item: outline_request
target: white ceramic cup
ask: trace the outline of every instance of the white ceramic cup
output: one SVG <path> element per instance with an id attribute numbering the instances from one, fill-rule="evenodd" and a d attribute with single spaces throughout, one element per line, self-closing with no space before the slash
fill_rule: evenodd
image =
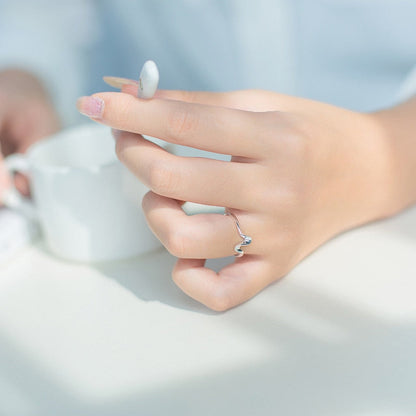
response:
<path id="1" fill-rule="evenodd" d="M 148 228 L 141 207 L 141 199 L 148 189 L 140 182 L 118 161 L 114 150 L 115 144 L 109 128 L 91 124 L 87 124 L 73 129 L 65 130 L 31 146 L 26 155 L 12 155 L 5 159 L 7 169 L 11 172 L 20 172 L 29 174 L 33 203 L 24 198 L 14 189 L 5 194 L 4 201 L 7 206 L 22 211 L 27 217 L 34 217 L 39 221 L 47 245 L 51 252 L 65 259 L 86 262 L 96 262 L 113 260 L 130 257 L 155 248 L 160 244 Z"/>

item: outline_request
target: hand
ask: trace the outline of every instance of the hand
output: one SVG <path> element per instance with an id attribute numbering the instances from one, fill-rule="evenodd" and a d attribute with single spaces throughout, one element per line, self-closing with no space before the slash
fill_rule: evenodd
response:
<path id="1" fill-rule="evenodd" d="M 10 187 L 10 178 L 4 165 L 3 160 L 1 153 L 0 154 L 0 196 L 2 192 Z"/>
<path id="2" fill-rule="evenodd" d="M 40 139 L 58 130 L 59 124 L 57 115 L 45 90 L 37 79 L 28 73 L 18 70 L 0 71 L 0 194 L 11 184 L 3 165 L 2 158 L 11 154 L 25 152 L 30 145 Z M 24 193 L 28 195 L 28 183 L 22 175 L 16 175 L 16 187 Z"/>
<path id="3" fill-rule="evenodd" d="M 268 285 L 285 275 L 298 263 L 321 244 L 342 231 L 391 214 L 399 208 L 398 203 L 390 198 L 394 187 L 388 143 L 374 115 L 356 113 L 321 103 L 263 91 L 243 91 L 227 93 L 189 93 L 177 91 L 159 91 L 154 99 L 146 101 L 135 98 L 135 86 L 122 88 L 127 93 L 101 93 L 81 98 L 78 103 L 79 110 L 99 122 L 126 132 L 117 132 L 117 154 L 121 161 L 152 190 L 143 199 L 143 208 L 151 229 L 171 253 L 179 258 L 173 271 L 173 279 L 184 292 L 214 310 L 222 311 L 244 302 Z M 205 259 L 234 255 L 233 246 L 241 242 L 232 217 L 218 214 L 203 214 L 188 216 L 181 210 L 181 200 L 226 207 L 238 217 L 243 232 L 253 238 L 252 244 L 245 248 L 245 255 L 216 273 L 204 267 Z M 174 156 L 143 138 L 139 133 L 164 139 L 169 142 L 233 156 L 231 162 Z"/>

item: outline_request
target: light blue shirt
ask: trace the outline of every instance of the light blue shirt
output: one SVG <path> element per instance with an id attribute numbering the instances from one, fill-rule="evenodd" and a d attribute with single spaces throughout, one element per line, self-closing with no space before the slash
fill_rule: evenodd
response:
<path id="1" fill-rule="evenodd" d="M 179 0 L 172 1 L 162 0 L 76 0 L 57 2 L 42 0 L 34 4 L 29 0 L 16 0 L 12 3 L 0 0 L 0 67 L 16 63 L 34 70 L 50 85 L 59 107 L 69 123 L 77 118 L 73 103 L 77 96 L 108 89 L 100 79 L 104 74 L 136 78 L 145 59 L 157 61 L 161 76 L 160 88 L 199 90 L 226 90 L 261 88 L 310 98 L 357 110 L 366 111 L 393 104 L 402 85 L 416 64 L 416 2 L 412 0 Z"/>

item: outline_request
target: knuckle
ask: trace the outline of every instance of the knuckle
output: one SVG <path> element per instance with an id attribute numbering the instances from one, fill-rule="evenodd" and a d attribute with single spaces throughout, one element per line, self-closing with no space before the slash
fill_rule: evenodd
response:
<path id="1" fill-rule="evenodd" d="M 253 197 L 253 201 L 265 207 L 265 211 L 273 215 L 278 215 L 284 218 L 288 221 L 298 217 L 308 209 L 309 195 L 311 191 L 308 188 L 305 178 L 303 177 L 303 173 L 296 173 L 297 177 L 292 176 L 288 178 L 286 177 L 277 177 L 281 182 L 273 181 L 275 190 L 271 195 L 270 191 L 270 187 L 261 187 L 258 189 Z"/>
<path id="2" fill-rule="evenodd" d="M 308 153 L 311 141 L 311 137 L 309 135 L 310 126 L 308 122 L 304 120 L 299 116 L 293 114 L 289 114 L 276 111 L 262 113 L 265 120 L 271 126 L 270 130 L 274 136 L 271 141 L 273 149 L 285 155 L 286 159 L 288 157 L 295 161 L 303 162 Z M 279 134 L 278 139 L 274 133 L 277 131 L 285 134 Z"/>
<path id="3" fill-rule="evenodd" d="M 301 179 L 297 179 L 296 182 L 280 189 L 280 197 L 282 208 L 287 208 L 287 212 L 292 212 L 292 216 L 298 209 L 304 207 L 305 197 L 305 187 Z"/>
<path id="4" fill-rule="evenodd" d="M 182 137 L 191 134 L 196 130 L 198 123 L 198 118 L 194 112 L 190 110 L 189 106 L 184 105 L 180 105 L 173 109 L 170 113 L 167 120 L 167 133 L 170 138 L 180 143 Z"/>
<path id="5" fill-rule="evenodd" d="M 301 117 L 293 114 L 289 117 L 288 115 L 286 118 L 287 126 L 290 132 L 291 133 L 286 136 L 286 140 L 284 140 L 284 144 L 289 152 L 289 154 L 299 159 L 303 159 L 306 155 L 312 139 L 309 135 L 310 133 L 311 127 L 309 123 Z"/>
<path id="6" fill-rule="evenodd" d="M 185 242 L 186 238 L 183 234 L 173 230 L 169 231 L 164 242 L 165 247 L 171 255 L 180 258 L 185 258 Z"/>
<path id="7" fill-rule="evenodd" d="M 290 187 L 280 187 L 273 198 L 268 201 L 271 207 L 275 207 L 268 212 L 271 214 L 278 215 L 281 220 L 286 224 L 285 228 L 295 228 L 303 222 L 302 219 L 309 216 L 309 204 L 308 197 L 301 191 L 301 187 L 293 189 L 291 185 Z"/>
<path id="8" fill-rule="evenodd" d="M 221 287 L 217 289 L 215 293 L 212 297 L 207 305 L 209 308 L 215 311 L 219 312 L 223 312 L 233 307 L 234 306 L 232 302 L 232 300 L 228 292 L 225 288 Z"/>
<path id="9" fill-rule="evenodd" d="M 306 159 L 308 154 L 309 141 L 307 136 L 302 132 L 298 131 L 294 131 L 291 135 L 288 136 L 286 142 L 287 150 L 289 155 L 293 160 L 297 160 L 299 163 L 303 163 Z"/>

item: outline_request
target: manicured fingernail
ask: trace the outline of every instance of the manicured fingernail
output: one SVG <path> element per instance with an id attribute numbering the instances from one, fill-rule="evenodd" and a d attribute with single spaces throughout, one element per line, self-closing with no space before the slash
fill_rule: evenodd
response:
<path id="1" fill-rule="evenodd" d="M 104 101 L 100 98 L 92 96 L 86 96 L 84 97 L 80 97 L 77 101 L 77 107 L 80 113 L 86 116 L 94 118 L 101 118 L 103 114 L 104 110 Z"/>
<path id="2" fill-rule="evenodd" d="M 133 80 L 125 78 L 109 76 L 103 76 L 103 81 L 109 85 L 115 88 L 121 89 L 124 85 L 138 85 L 138 81 Z"/>

